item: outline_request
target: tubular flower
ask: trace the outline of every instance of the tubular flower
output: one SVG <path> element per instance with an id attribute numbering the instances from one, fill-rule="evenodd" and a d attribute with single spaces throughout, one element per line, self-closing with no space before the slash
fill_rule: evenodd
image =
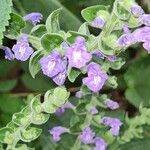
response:
<path id="1" fill-rule="evenodd" d="M 64 133 L 70 132 L 68 131 L 70 130 L 64 127 L 58 126 L 55 127 L 49 130 L 49 133 L 53 136 L 53 140 L 56 142 L 60 141 L 61 137 L 60 136 Z"/>
<path id="2" fill-rule="evenodd" d="M 84 78 L 83 80 L 83 84 L 85 84 L 90 90 L 94 92 L 99 92 L 97 91 L 101 90 L 105 83 L 108 78 L 108 75 L 100 69 L 99 65 L 95 63 L 93 63 L 89 65 L 87 69 L 88 77 Z"/>
<path id="3" fill-rule="evenodd" d="M 109 99 L 108 98 L 105 102 L 105 103 L 107 106 L 109 108 L 113 110 L 114 110 L 118 108 L 119 108 L 119 104 L 118 103 L 113 101 Z"/>
<path id="4" fill-rule="evenodd" d="M 7 47 L 4 47 L 3 49 L 5 52 L 5 59 L 12 60 L 14 60 L 15 57 L 11 49 Z"/>
<path id="5" fill-rule="evenodd" d="M 31 48 L 28 41 L 28 39 L 27 35 L 23 34 L 18 40 L 16 44 L 12 47 L 12 51 L 14 52 L 14 55 L 17 60 L 26 61 L 30 56 L 33 52 L 32 46 Z"/>
<path id="6" fill-rule="evenodd" d="M 104 19 L 98 16 L 99 17 L 96 17 L 91 23 L 92 28 L 93 27 L 102 29 L 104 27 L 105 23 Z"/>
<path id="7" fill-rule="evenodd" d="M 95 133 L 89 128 L 91 127 L 87 127 L 87 129 L 86 127 L 80 136 L 80 141 L 84 143 L 85 144 L 89 144 L 93 143 L 93 139 L 95 135 Z"/>
<path id="8" fill-rule="evenodd" d="M 47 75 L 47 76 L 52 78 L 52 77 L 56 78 L 56 74 L 57 75 L 60 73 L 64 72 L 66 69 L 66 64 L 63 59 L 59 53 L 60 52 L 55 51 L 54 50 L 51 54 L 40 59 L 41 68 L 43 72 L 43 74 Z M 60 79 L 59 76 L 58 78 Z M 53 79 L 56 80 L 58 79 Z"/>
<path id="9" fill-rule="evenodd" d="M 130 12 L 131 10 L 131 12 L 135 17 L 139 17 L 143 15 L 144 14 L 144 10 L 138 5 L 134 5 L 133 7 L 132 5 Z"/>
<path id="10" fill-rule="evenodd" d="M 118 136 L 119 135 L 120 125 L 121 127 L 122 123 L 119 119 L 115 118 L 108 117 L 104 117 L 102 120 L 102 123 L 107 126 L 111 127 L 110 130 L 110 132 L 113 134 L 111 135 Z"/>
<path id="11" fill-rule="evenodd" d="M 90 53 L 87 52 L 87 50 L 85 40 L 83 37 L 77 37 L 74 44 L 71 47 L 67 48 L 67 50 L 65 54 L 69 61 L 69 65 L 76 68 L 81 68 L 85 66 L 87 62 L 88 63 L 91 59 L 92 57 Z"/>
<path id="12" fill-rule="evenodd" d="M 94 141 L 95 145 L 94 149 L 92 150 L 106 150 L 107 146 L 107 144 L 104 140 L 104 139 L 98 137 L 94 139 L 96 140 Z"/>
<path id="13" fill-rule="evenodd" d="M 34 13 L 31 13 L 23 17 L 25 21 L 28 21 L 33 22 L 31 23 L 35 26 L 38 22 L 39 24 L 41 20 L 42 20 L 43 16 L 41 13 L 37 12 L 32 12 Z"/>

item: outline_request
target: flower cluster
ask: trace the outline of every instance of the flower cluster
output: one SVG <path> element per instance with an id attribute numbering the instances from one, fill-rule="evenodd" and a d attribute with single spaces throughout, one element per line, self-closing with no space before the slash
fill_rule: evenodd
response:
<path id="1" fill-rule="evenodd" d="M 140 24 L 145 26 L 143 27 L 141 27 L 132 32 L 128 29 L 127 24 L 125 29 L 124 27 L 125 32 L 126 30 L 127 32 L 121 36 L 118 40 L 118 44 L 120 48 L 127 48 L 127 47 L 132 45 L 136 43 L 143 43 L 143 47 L 147 50 L 148 53 L 150 53 L 150 38 L 149 34 L 150 30 L 150 14 L 145 14 L 144 10 L 139 6 L 137 5 L 135 5 L 131 7 L 131 11 L 132 15 L 133 15 L 138 18 Z"/>
<path id="2" fill-rule="evenodd" d="M 99 65 L 95 63 L 88 64 L 92 58 L 92 54 L 88 53 L 87 46 L 86 48 L 86 43 L 84 38 L 79 36 L 79 37 L 76 38 L 74 43 L 69 47 L 68 45 L 63 48 L 66 48 L 66 51 L 64 56 L 61 56 L 59 52 L 56 50 L 55 50 L 50 54 L 41 58 L 40 62 L 43 73 L 44 74 L 53 79 L 54 82 L 58 85 L 63 85 L 66 79 L 67 75 L 67 67 L 70 66 L 77 69 L 80 69 L 87 66 L 87 71 L 88 77 L 87 77 L 83 79 L 83 84 L 85 84 L 88 88 L 94 92 L 97 92 L 101 90 L 105 83 L 108 78 L 108 74 L 107 76 L 106 72 L 102 71 Z M 113 58 L 105 56 L 107 59 L 112 61 Z"/>
<path id="3" fill-rule="evenodd" d="M 94 150 L 106 150 L 107 146 L 107 143 L 104 141 L 105 140 L 99 137 L 95 137 L 95 132 L 92 131 L 90 127 L 87 127 L 87 129 L 86 127 L 80 135 L 80 141 L 84 143 L 85 144 L 94 144 L 95 145 Z"/>

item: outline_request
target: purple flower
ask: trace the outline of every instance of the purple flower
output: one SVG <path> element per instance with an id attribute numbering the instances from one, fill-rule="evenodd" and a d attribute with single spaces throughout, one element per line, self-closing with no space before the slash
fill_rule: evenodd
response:
<path id="1" fill-rule="evenodd" d="M 118 46 L 122 48 L 125 48 L 131 45 L 136 43 L 136 41 L 134 35 L 131 33 L 127 33 L 129 34 L 125 34 L 121 36 L 118 40 Z"/>
<path id="2" fill-rule="evenodd" d="M 119 131 L 122 124 L 122 123 L 119 119 L 115 118 L 108 117 L 104 117 L 102 120 L 102 123 L 107 126 L 111 127 L 110 130 L 110 132 L 113 133 L 111 134 L 115 136 L 119 135 Z"/>
<path id="3" fill-rule="evenodd" d="M 146 52 L 150 53 L 150 27 L 144 27 L 140 28 L 136 30 L 133 32 L 135 39 L 139 42 L 143 42 L 143 47 L 148 51 Z"/>
<path id="4" fill-rule="evenodd" d="M 109 108 L 113 110 L 114 110 L 118 108 L 119 108 L 119 104 L 118 103 L 113 101 L 109 99 L 108 98 L 105 102 L 105 103 L 107 106 Z"/>
<path id="5" fill-rule="evenodd" d="M 126 34 L 131 33 L 130 28 L 129 30 L 128 25 L 124 25 L 123 28 L 124 33 Z"/>
<path id="6" fill-rule="evenodd" d="M 23 34 L 18 40 L 16 44 L 12 47 L 12 51 L 14 52 L 15 57 L 17 60 L 26 61 L 30 56 L 33 52 L 32 46 L 31 48 L 28 41 L 28 39 L 27 35 Z"/>
<path id="7" fill-rule="evenodd" d="M 93 63 L 89 65 L 87 69 L 88 75 L 89 76 L 83 79 L 83 84 L 85 84 L 88 88 L 94 92 L 98 92 L 101 88 L 102 89 L 103 86 L 108 78 L 108 74 L 107 76 L 106 72 L 104 72 L 101 70 L 99 65 L 95 63 Z"/>
<path id="8" fill-rule="evenodd" d="M 91 22 L 91 26 L 93 27 L 102 29 L 104 27 L 105 23 L 104 19 L 99 16 L 97 17 Z"/>
<path id="9" fill-rule="evenodd" d="M 91 109 L 90 107 L 90 112 L 93 116 L 94 115 L 98 113 L 98 111 L 96 107 L 92 107 Z"/>
<path id="10" fill-rule="evenodd" d="M 66 69 L 66 64 L 63 59 L 61 55 L 58 53 L 60 52 L 54 51 L 50 54 L 51 55 L 45 56 L 44 57 L 40 59 L 41 68 L 43 72 L 43 74 L 47 75 L 49 77 L 53 77 L 57 75 L 61 72 L 64 72 Z"/>
<path id="11" fill-rule="evenodd" d="M 143 15 L 144 14 L 144 10 L 139 6 L 137 5 L 135 5 L 131 7 L 131 12 L 135 17 L 139 17 Z"/>
<path id="12" fill-rule="evenodd" d="M 93 150 L 106 150 L 107 146 L 107 144 L 104 140 L 104 139 L 98 137 L 94 139 L 96 140 L 94 141 L 96 148 L 95 146 Z"/>
<path id="13" fill-rule="evenodd" d="M 113 62 L 116 60 L 116 56 L 114 55 L 106 55 L 100 50 L 96 50 L 95 53 L 94 51 L 92 55 L 99 58 L 104 59 L 105 57 L 108 61 Z"/>
<path id="14" fill-rule="evenodd" d="M 75 96 L 78 98 L 82 98 L 84 95 L 85 94 L 81 91 L 77 91 L 79 92 L 76 92 Z"/>
<path id="15" fill-rule="evenodd" d="M 145 14 L 140 17 L 140 22 L 145 25 L 148 26 L 150 26 L 150 14 Z"/>
<path id="16" fill-rule="evenodd" d="M 67 75 L 67 71 L 66 70 L 63 72 L 61 72 L 57 75 L 52 78 L 55 83 L 60 86 L 63 85 L 66 79 Z"/>
<path id="17" fill-rule="evenodd" d="M 53 127 L 50 131 L 49 129 L 49 133 L 53 136 L 53 140 L 56 142 L 60 141 L 61 137 L 60 136 L 64 133 L 70 132 L 68 131 L 70 130 L 64 127 L 59 126 L 55 126 L 57 127 Z"/>
<path id="18" fill-rule="evenodd" d="M 31 13 L 23 17 L 25 21 L 31 21 L 34 26 L 42 20 L 43 16 L 42 14 L 37 12 L 32 12 L 34 13 Z"/>
<path id="19" fill-rule="evenodd" d="M 67 102 L 63 105 L 61 106 L 63 107 L 58 108 L 56 111 L 56 115 L 60 116 L 62 114 L 65 112 L 65 109 L 74 109 L 75 106 L 69 102 Z"/>
<path id="20" fill-rule="evenodd" d="M 15 58 L 13 53 L 9 47 L 4 47 L 3 49 L 5 52 L 5 59 L 11 60 L 15 60 L 13 59 Z"/>
<path id="21" fill-rule="evenodd" d="M 143 43 L 143 47 L 146 49 L 149 54 L 150 54 L 150 41 L 148 42 Z"/>
<path id="22" fill-rule="evenodd" d="M 95 135 L 95 133 L 89 128 L 91 127 L 87 127 L 87 129 L 86 127 L 80 136 L 80 141 L 84 143 L 85 144 L 89 144 L 93 143 L 93 139 Z"/>
<path id="23" fill-rule="evenodd" d="M 69 65 L 76 68 L 81 68 L 85 66 L 87 62 L 88 63 L 91 59 L 92 57 L 90 53 L 87 52 L 87 51 L 85 40 L 83 37 L 77 37 L 74 44 L 70 47 L 67 50 L 65 54 L 69 61 Z"/>
<path id="24" fill-rule="evenodd" d="M 68 43 L 64 41 L 65 42 L 61 42 L 63 43 L 61 44 L 63 48 L 68 48 L 69 47 Z"/>
<path id="25" fill-rule="evenodd" d="M 150 41 L 150 27 L 142 27 L 137 29 L 133 32 L 134 38 L 135 38 L 137 42 L 145 42 Z"/>

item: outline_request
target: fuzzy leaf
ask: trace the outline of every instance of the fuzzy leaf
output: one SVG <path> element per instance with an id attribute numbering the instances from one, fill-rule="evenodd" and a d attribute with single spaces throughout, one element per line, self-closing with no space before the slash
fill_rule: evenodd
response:
<path id="1" fill-rule="evenodd" d="M 25 26 L 25 22 L 22 17 L 16 14 L 12 13 L 11 13 L 10 17 L 12 18 L 9 20 L 9 24 L 10 24 L 5 34 L 5 36 L 11 39 L 15 39 L 20 35 L 21 31 Z"/>
<path id="2" fill-rule="evenodd" d="M 59 16 L 61 9 L 56 9 L 58 10 L 53 11 L 49 16 L 46 21 L 46 28 L 49 33 L 58 33 L 60 29 L 59 22 Z"/>
<path id="3" fill-rule="evenodd" d="M 43 124 L 47 122 L 50 116 L 49 114 L 45 114 L 41 113 L 39 114 L 34 114 L 31 119 L 32 123 L 38 125 L 39 125 Z"/>
<path id="4" fill-rule="evenodd" d="M 63 41 L 64 41 L 63 37 L 62 37 L 58 34 L 53 34 L 55 33 L 51 34 L 47 34 L 43 35 L 41 39 L 41 43 L 45 51 L 46 50 L 48 52 L 50 52 L 54 49 L 60 46 Z"/>
<path id="5" fill-rule="evenodd" d="M 81 13 L 83 18 L 88 22 L 90 22 L 94 20 L 96 18 L 98 11 L 105 10 L 107 10 L 109 8 L 103 5 L 96 5 L 94 6 L 88 7 L 84 9 L 83 9 Z"/>
<path id="6" fill-rule="evenodd" d="M 32 127 L 28 127 L 26 130 L 22 131 L 20 137 L 22 141 L 26 142 L 30 142 L 34 140 L 39 137 L 42 131 L 43 130 L 38 128 Z"/>
<path id="7" fill-rule="evenodd" d="M 37 112 L 35 113 L 40 113 L 42 110 L 42 105 L 40 100 L 40 96 L 42 95 L 38 95 L 36 96 L 35 96 L 32 100 L 30 104 L 31 110 Z"/>
<path id="8" fill-rule="evenodd" d="M 39 62 L 40 58 L 44 55 L 44 51 L 40 50 L 39 51 L 35 51 L 30 58 L 29 63 L 29 70 L 32 77 L 35 78 L 35 76 L 40 70 L 40 66 Z"/>
<path id="9" fill-rule="evenodd" d="M 9 15 L 11 12 L 12 0 L 0 0 L 0 46 L 2 44 L 3 32 L 5 31 L 5 27 L 9 25 L 8 19 L 9 20 L 10 19 L 10 15 Z"/>

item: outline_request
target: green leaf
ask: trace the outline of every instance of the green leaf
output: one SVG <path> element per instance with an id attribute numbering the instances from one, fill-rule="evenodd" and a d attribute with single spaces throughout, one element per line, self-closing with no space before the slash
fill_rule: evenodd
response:
<path id="1" fill-rule="evenodd" d="M 125 93 L 125 95 L 128 101 L 136 107 L 138 108 L 140 104 L 143 104 L 143 106 L 149 106 L 150 104 L 150 91 L 149 93 L 150 85 L 149 79 L 150 73 L 150 58 L 149 56 L 147 57 L 141 58 L 133 62 L 129 67 L 125 75 L 124 76 L 126 83 L 128 87 Z"/>
<path id="2" fill-rule="evenodd" d="M 82 10 L 81 13 L 82 17 L 88 22 L 90 22 L 94 20 L 97 16 L 98 11 L 104 10 L 108 10 L 108 7 L 103 5 L 96 5 L 94 6 L 88 7 Z"/>
<path id="3" fill-rule="evenodd" d="M 42 106 L 44 110 L 44 112 L 52 114 L 55 113 L 58 108 L 58 107 L 52 104 L 51 102 L 45 101 L 42 105 Z M 54 96 L 50 97 L 53 98 L 53 97 Z"/>
<path id="4" fill-rule="evenodd" d="M 90 32 L 88 27 L 88 23 L 86 22 L 82 24 L 79 29 L 78 32 L 85 35 L 90 35 Z"/>
<path id="5" fill-rule="evenodd" d="M 9 25 L 8 19 L 9 20 L 10 19 L 10 15 L 9 15 L 11 12 L 12 0 L 0 0 L 0 46 L 2 44 L 3 32 L 5 31 L 5 27 Z"/>
<path id="6" fill-rule="evenodd" d="M 46 21 L 46 28 L 49 33 L 58 33 L 60 30 L 59 20 L 59 16 L 61 9 L 56 9 L 58 10 L 53 11 L 49 16 Z"/>
<path id="7" fill-rule="evenodd" d="M 41 113 L 39 114 L 33 114 L 31 120 L 32 123 L 38 125 L 39 125 L 43 124 L 47 122 L 50 116 L 49 114 L 45 114 Z"/>
<path id="8" fill-rule="evenodd" d="M 97 12 L 101 10 L 106 10 L 109 8 L 103 5 L 96 5 L 94 6 L 88 7 L 82 10 L 81 13 L 82 17 L 88 22 L 89 22 L 93 21 L 96 17 L 97 16 Z"/>
<path id="9" fill-rule="evenodd" d="M 17 80 L 9 80 L 5 81 L 0 81 L 0 92 L 8 92 L 12 90 L 16 85 L 17 84 Z"/>
<path id="10" fill-rule="evenodd" d="M 42 48 L 41 42 L 39 37 L 33 36 L 30 35 L 29 37 L 29 41 L 34 48 L 39 50 L 43 49 Z"/>
<path id="11" fill-rule="evenodd" d="M 118 2 L 116 8 L 114 12 L 119 19 L 123 20 L 127 20 L 131 15 L 129 11 L 125 8 L 127 6 L 123 5 L 125 6 L 119 4 Z"/>
<path id="12" fill-rule="evenodd" d="M 35 75 L 39 72 L 41 68 L 39 62 L 39 61 L 44 54 L 44 51 L 40 50 L 39 51 L 35 51 L 30 58 L 29 63 L 29 71 L 32 77 L 35 78 Z"/>
<path id="13" fill-rule="evenodd" d="M 80 70 L 79 70 L 69 67 L 67 72 L 69 81 L 73 83 L 80 74 L 81 73 Z"/>
<path id="14" fill-rule="evenodd" d="M 22 141 L 26 142 L 30 142 L 38 138 L 42 132 L 42 129 L 37 128 L 33 127 L 28 127 L 26 130 L 22 131 L 20 137 Z"/>
<path id="15" fill-rule="evenodd" d="M 41 95 L 38 95 L 36 96 L 32 99 L 30 104 L 31 110 L 36 112 L 37 113 L 41 113 L 42 112 L 42 108 L 41 99 L 40 100 Z"/>
<path id="16" fill-rule="evenodd" d="M 16 149 L 14 150 L 34 150 L 34 148 L 31 148 L 29 147 L 25 144 L 17 144 Z"/>
<path id="17" fill-rule="evenodd" d="M 117 70 L 121 69 L 121 67 L 125 64 L 125 60 L 124 62 L 122 58 L 118 58 L 115 62 L 111 63 L 113 62 L 110 62 L 110 67 L 115 70 Z"/>
<path id="18" fill-rule="evenodd" d="M 25 26 L 25 22 L 22 17 L 16 14 L 12 13 L 11 14 L 10 16 L 11 18 L 9 22 L 10 25 L 9 26 L 5 34 L 5 36 L 11 39 L 15 39 L 20 35 L 22 30 Z"/>
<path id="19" fill-rule="evenodd" d="M 14 123 L 19 126 L 26 126 L 26 125 L 30 120 L 30 116 L 20 112 L 18 113 L 13 114 L 12 120 L 13 122 Z"/>
<path id="20" fill-rule="evenodd" d="M 13 135 L 12 137 L 13 130 L 11 128 L 5 127 L 3 128 L 1 128 L 0 131 L 0 141 L 1 143 L 12 144 L 13 140 Z"/>
<path id="21" fill-rule="evenodd" d="M 63 37 L 62 37 L 58 34 L 53 34 L 55 33 L 51 34 L 47 34 L 43 35 L 41 39 L 41 43 L 45 51 L 46 50 L 48 52 L 50 52 L 54 49 L 60 46 L 63 41 L 64 41 Z"/>
<path id="22" fill-rule="evenodd" d="M 42 24 L 38 25 L 37 25 L 33 27 L 30 33 L 32 35 L 38 37 L 42 37 L 47 31 L 46 30 L 46 26 Z"/>
<path id="23" fill-rule="evenodd" d="M 139 19 L 134 17 L 135 16 L 130 16 L 129 21 L 128 19 L 128 23 L 127 23 L 129 28 L 136 28 L 142 25 L 143 24 L 141 24 Z"/>
<path id="24" fill-rule="evenodd" d="M 54 97 L 51 101 L 53 104 L 59 107 L 63 104 L 64 104 L 67 99 L 68 99 L 70 95 L 69 91 L 68 93 L 65 87 L 58 87 L 54 89 L 53 95 Z"/>

